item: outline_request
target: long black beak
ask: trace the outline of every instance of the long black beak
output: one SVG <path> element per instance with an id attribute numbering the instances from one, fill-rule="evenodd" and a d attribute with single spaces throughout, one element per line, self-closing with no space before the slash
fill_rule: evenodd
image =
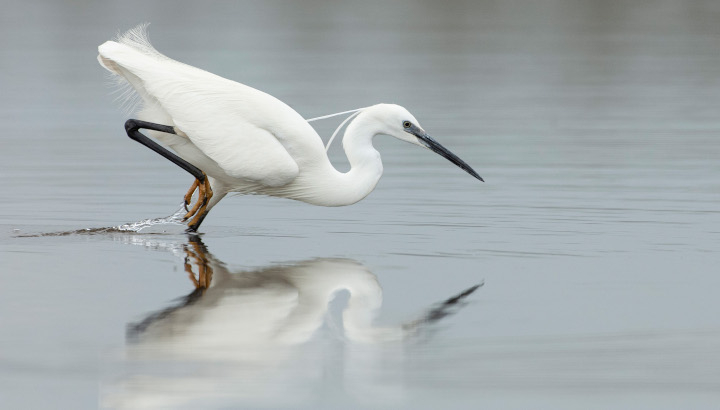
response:
<path id="1" fill-rule="evenodd" d="M 413 132 L 420 142 L 431 150 L 447 159 L 474 177 L 483 182 L 484 182 L 483 178 L 480 176 L 466 163 L 423 131 L 418 128 L 417 133 Z"/>

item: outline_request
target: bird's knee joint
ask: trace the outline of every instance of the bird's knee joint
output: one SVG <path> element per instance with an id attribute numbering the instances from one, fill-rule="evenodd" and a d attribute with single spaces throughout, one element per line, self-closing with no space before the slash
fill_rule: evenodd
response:
<path id="1" fill-rule="evenodd" d="M 128 135 L 132 138 L 135 131 L 137 131 L 140 127 L 136 120 L 132 119 L 128 119 L 125 123 L 125 129 Z"/>
<path id="2" fill-rule="evenodd" d="M 136 120 L 132 119 L 128 119 L 125 123 L 125 127 L 126 131 L 128 131 L 135 130 L 139 128 L 137 123 Z"/>

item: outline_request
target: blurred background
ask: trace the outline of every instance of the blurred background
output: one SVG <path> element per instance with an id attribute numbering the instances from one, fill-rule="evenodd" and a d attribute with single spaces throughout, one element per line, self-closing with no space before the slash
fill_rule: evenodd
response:
<path id="1" fill-rule="evenodd" d="M 0 408 L 370 407 L 417 408 L 710 408 L 720 401 L 720 303 L 717 298 L 720 227 L 720 120 L 720 3 L 713 1 L 363 1 L 117 2 L 4 0 L 0 20 L 0 155 L 3 192 L 0 211 Z M 315 266 L 313 261 L 344 257 L 347 263 L 309 275 L 327 285 L 317 317 L 280 357 L 238 354 L 239 345 L 217 343 L 233 324 L 244 324 L 243 332 L 278 323 L 305 324 L 292 315 L 286 323 L 271 314 L 276 288 L 261 280 L 214 286 L 225 295 L 244 295 L 239 302 L 197 303 L 171 338 L 146 344 L 129 340 L 125 328 L 175 306 L 194 290 L 184 261 L 198 269 L 197 248 L 177 229 L 161 233 L 22 237 L 26 235 L 108 226 L 173 213 L 192 178 L 124 135 L 123 123 L 129 117 L 97 59 L 97 45 L 145 21 L 155 48 L 167 56 L 273 94 L 307 118 L 383 102 L 402 104 L 417 117 L 426 130 L 476 169 L 488 181 L 483 185 L 435 155 L 389 138 L 375 138 L 386 170 L 375 192 L 355 206 L 331 209 L 271 198 L 229 197 L 213 210 L 202 226 L 204 253 L 233 278 L 282 277 L 296 295 L 320 289 L 293 267 Z M 357 292 L 374 326 L 397 328 L 462 290 L 484 282 L 454 314 L 425 327 L 426 336 L 400 342 L 356 342 L 345 317 Z M 161 358 L 159 353 L 177 345 L 197 346 L 182 357 Z M 312 123 L 326 141 L 340 120 Z M 348 169 L 340 143 L 329 152 L 338 169 Z M 256 323 L 246 317 L 250 305 L 268 314 Z M 213 309 L 219 305 L 235 307 L 222 316 Z M 369 273 L 342 276 L 360 266 Z"/>

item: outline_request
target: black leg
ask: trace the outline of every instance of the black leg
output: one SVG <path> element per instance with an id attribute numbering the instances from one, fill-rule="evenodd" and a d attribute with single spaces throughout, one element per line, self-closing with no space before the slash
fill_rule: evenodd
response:
<path id="1" fill-rule="evenodd" d="M 134 119 L 128 119 L 125 124 L 125 128 L 127 133 L 130 138 L 144 145 L 177 165 L 192 175 L 197 179 L 196 183 L 202 184 L 206 184 L 206 175 L 198 168 L 184 160 L 175 154 L 169 151 L 151 139 L 140 132 L 139 129 L 148 129 L 172 134 L 176 134 L 173 127 Z M 208 213 L 204 206 L 198 211 L 202 214 L 194 218 L 195 222 L 190 224 L 186 232 L 191 233 L 197 232 L 197 230 Z M 199 198 L 198 201 L 203 200 L 202 205 L 206 204 L 208 199 L 213 195 L 210 190 L 210 197 Z"/>
<path id="2" fill-rule="evenodd" d="M 202 183 L 205 183 L 205 174 L 199 169 L 163 147 L 138 131 L 141 129 L 148 129 L 172 134 L 176 134 L 173 127 L 134 119 L 128 119 L 125 124 L 125 128 L 127 133 L 130 138 L 142 144 L 156 152 L 180 167 L 192 175 Z"/>

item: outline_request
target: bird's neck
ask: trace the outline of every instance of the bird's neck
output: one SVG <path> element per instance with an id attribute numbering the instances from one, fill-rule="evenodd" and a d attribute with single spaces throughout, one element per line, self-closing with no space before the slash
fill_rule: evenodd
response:
<path id="1" fill-rule="evenodd" d="M 315 171 L 322 174 L 322 183 L 306 181 L 303 185 L 313 187 L 303 193 L 299 199 L 313 204 L 327 206 L 341 206 L 353 204 L 364 198 L 374 189 L 382 174 L 383 168 L 380 155 L 374 148 L 372 144 L 373 137 L 382 132 L 378 128 L 376 123 L 360 115 L 349 124 L 343 138 L 343 147 L 351 167 L 349 171 L 344 173 L 338 171 L 327 161 Z"/>
<path id="2" fill-rule="evenodd" d="M 351 167 L 350 169 L 343 177 L 347 180 L 347 184 L 355 187 L 359 196 L 358 201 L 366 196 L 374 189 L 380 178 L 383 172 L 383 167 L 380 154 L 373 146 L 373 138 L 381 132 L 376 121 L 369 119 L 361 114 L 359 117 L 349 124 L 343 138 L 343 147 Z"/>

